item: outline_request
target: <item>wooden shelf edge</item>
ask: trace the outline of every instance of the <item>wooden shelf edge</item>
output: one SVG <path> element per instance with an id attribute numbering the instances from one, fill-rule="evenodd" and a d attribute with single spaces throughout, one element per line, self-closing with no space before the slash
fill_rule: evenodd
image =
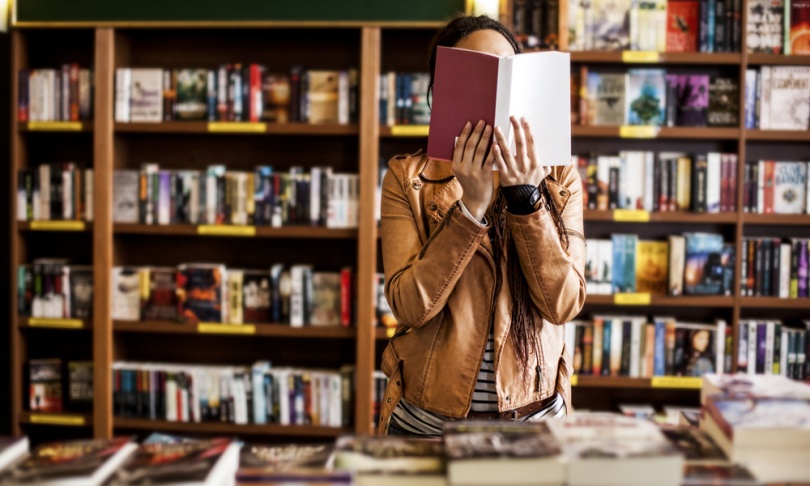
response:
<path id="1" fill-rule="evenodd" d="M 745 132 L 746 139 L 750 141 L 770 141 L 793 142 L 806 142 L 810 141 L 810 130 L 781 130 L 759 129 L 747 129 Z"/>
<path id="2" fill-rule="evenodd" d="M 331 427 L 308 425 L 290 425 L 268 424 L 264 425 L 250 424 L 238 424 L 209 422 L 193 423 L 118 417 L 114 417 L 113 426 L 117 429 L 142 430 L 155 430 L 185 433 L 202 433 L 236 435 L 296 436 L 301 437 L 336 437 L 352 433 L 352 429 L 340 427 Z"/>
<path id="3" fill-rule="evenodd" d="M 88 320 L 76 319 L 60 319 L 42 318 L 18 317 L 18 327 L 22 329 L 40 329 L 63 330 L 90 330 L 92 327 L 92 322 Z"/>
<path id="4" fill-rule="evenodd" d="M 760 309 L 764 308 L 771 309 L 806 309 L 810 310 L 810 298 L 790 298 L 768 297 L 740 297 L 740 307 L 745 308 L 751 308 Z"/>
<path id="5" fill-rule="evenodd" d="M 782 225 L 799 226 L 810 225 L 810 215 L 804 214 L 755 214 L 747 213 L 743 215 L 743 224 L 750 225 Z"/>
<path id="6" fill-rule="evenodd" d="M 572 380 L 572 386 L 584 388 L 633 388 L 655 390 L 691 390 L 695 392 L 699 392 L 699 387 L 695 386 L 694 377 L 687 377 L 665 376 L 650 378 L 635 378 L 622 376 L 573 375 Z M 691 382 L 686 386 L 678 385 L 678 381 Z"/>
<path id="7" fill-rule="evenodd" d="M 740 130 L 736 128 L 711 127 L 661 127 L 654 138 L 661 139 L 692 139 L 735 140 L 740 138 Z M 574 125 L 571 129 L 572 137 L 616 138 L 620 137 L 621 126 L 608 126 Z"/>
<path id="8" fill-rule="evenodd" d="M 349 239 L 358 237 L 358 228 L 336 228 L 301 226 L 270 227 L 260 226 L 248 226 L 244 228 L 252 229 L 256 233 L 247 237 L 262 238 L 302 238 L 325 239 Z M 239 238 L 244 236 L 236 234 L 211 234 L 201 235 L 197 225 L 155 225 L 124 223 L 113 223 L 113 232 L 119 234 L 182 236 L 198 236 L 202 238 L 211 237 L 234 237 Z M 223 230 L 227 230 L 227 226 L 223 225 Z"/>
<path id="9" fill-rule="evenodd" d="M 657 59 L 644 62 L 624 62 L 624 51 L 573 51 L 571 54 L 571 61 L 583 63 L 617 63 L 629 65 L 639 64 L 644 65 L 679 64 L 704 64 L 715 65 L 719 64 L 736 65 L 741 64 L 742 60 L 742 53 L 710 53 L 688 52 L 664 52 L 658 53 Z"/>
<path id="10" fill-rule="evenodd" d="M 75 221 L 75 223 L 84 223 L 84 229 L 75 229 L 53 228 L 54 229 L 47 228 L 34 228 L 37 223 L 46 225 L 52 223 L 56 226 L 66 223 L 74 223 L 74 221 L 55 220 L 53 221 L 15 221 L 18 231 L 43 232 L 58 232 L 63 233 L 67 232 L 74 233 L 85 233 L 92 232 L 93 228 L 93 222 L 79 221 Z"/>
<path id="11" fill-rule="evenodd" d="M 160 28 L 208 28 L 213 29 L 246 28 L 264 29 L 269 28 L 317 28 L 350 29 L 369 27 L 400 29 L 408 29 L 421 28 L 434 30 L 445 26 L 447 21 L 418 20 L 402 21 L 394 20 L 344 21 L 322 20 L 305 21 L 301 20 L 275 20 L 249 21 L 245 20 L 213 21 L 204 21 L 52 21 L 12 21 L 11 25 L 16 29 L 89 28 L 149 29 Z"/>
<path id="12" fill-rule="evenodd" d="M 730 296 L 674 296 L 650 295 L 650 304 L 640 305 L 623 305 L 615 303 L 615 295 L 599 295 L 590 294 L 586 296 L 585 305 L 608 305 L 626 308 L 664 307 L 668 306 L 679 307 L 698 307 L 721 308 L 729 308 L 734 306 L 734 298 Z"/>
<path id="13" fill-rule="evenodd" d="M 221 126 L 229 127 L 235 131 L 209 131 L 209 121 L 173 121 L 152 123 L 144 122 L 114 122 L 114 133 L 135 133 L 198 134 L 256 135 L 333 135 L 337 136 L 350 135 L 356 135 L 360 132 L 358 123 L 346 124 L 322 124 L 257 122 L 263 125 L 263 129 L 257 132 L 256 125 L 245 122 L 245 130 L 238 130 L 239 122 L 221 122 Z"/>
<path id="14" fill-rule="evenodd" d="M 41 128 L 29 128 L 29 122 L 17 122 L 19 133 L 92 133 L 94 130 L 94 126 L 93 121 L 63 122 L 53 121 L 55 122 L 41 122 L 42 126 Z M 73 127 L 75 123 L 80 123 L 81 127 L 77 129 Z M 59 125 L 64 123 L 64 127 Z"/>
<path id="15" fill-rule="evenodd" d="M 347 328 L 336 326 L 315 326 L 293 327 L 283 324 L 258 324 L 248 325 L 254 328 L 255 332 L 243 334 L 222 332 L 200 332 L 196 325 L 192 325 L 167 321 L 129 321 L 113 320 L 113 330 L 117 332 L 170 334 L 196 334 L 221 336 L 226 335 L 247 336 L 251 337 L 260 336 L 273 337 L 349 339 L 356 337 L 356 327 Z M 243 325 L 231 325 L 223 324 L 226 332 L 230 326 L 238 330 Z"/>
<path id="16" fill-rule="evenodd" d="M 91 427 L 93 424 L 91 413 L 65 412 L 40 412 L 24 411 L 19 414 L 18 420 L 18 424 L 45 426 L 84 427 Z"/>
<path id="17" fill-rule="evenodd" d="M 649 216 L 649 222 L 672 223 L 679 223 L 734 224 L 737 220 L 737 212 L 717 213 L 695 213 L 678 211 L 668 212 L 650 212 L 646 212 Z M 635 222 L 633 221 L 624 221 L 616 218 L 613 210 L 591 210 L 585 209 L 584 212 L 584 221 L 603 222 Z M 640 220 L 636 222 L 647 222 Z"/>
<path id="18" fill-rule="evenodd" d="M 803 65 L 810 66 L 810 56 L 806 55 L 794 55 L 772 54 L 765 54 L 747 53 L 747 63 L 750 65 Z"/>

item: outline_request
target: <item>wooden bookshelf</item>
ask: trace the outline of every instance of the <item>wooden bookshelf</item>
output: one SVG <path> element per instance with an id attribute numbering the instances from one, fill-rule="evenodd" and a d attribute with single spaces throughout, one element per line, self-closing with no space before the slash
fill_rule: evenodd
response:
<path id="1" fill-rule="evenodd" d="M 625 308 L 664 307 L 670 307 L 674 308 L 681 307 L 714 308 L 730 308 L 734 307 L 734 298 L 729 296 L 678 296 L 656 295 L 646 295 L 650 303 L 638 304 L 634 303 L 624 304 L 621 301 L 621 295 L 588 295 L 585 301 L 585 305 L 607 305 Z"/>
<path id="2" fill-rule="evenodd" d="M 760 54 L 748 53 L 746 56 L 746 61 L 748 65 L 793 65 L 810 66 L 810 56 L 804 55 L 792 55 L 770 54 Z"/>
<path id="3" fill-rule="evenodd" d="M 254 337 L 278 337 L 289 338 L 354 339 L 357 334 L 356 329 L 336 326 L 312 326 L 294 327 L 284 324 L 246 324 L 242 325 L 230 324 L 221 324 L 202 326 L 166 321 L 125 321 L 113 320 L 113 328 L 114 332 L 131 333 L 179 334 L 195 334 L 215 336 L 228 335 L 241 335 L 247 338 Z"/>
<path id="4" fill-rule="evenodd" d="M 770 311 L 775 311 L 781 309 L 797 309 L 810 311 L 810 298 L 789 298 L 767 297 L 740 297 L 740 305 L 742 308 L 755 309 L 767 309 Z"/>
<path id="5" fill-rule="evenodd" d="M 785 214 L 753 214 L 747 213 L 743 215 L 743 222 L 747 225 L 757 226 L 761 225 L 778 226 L 805 226 L 810 225 L 810 215 L 804 214 L 797 214 L 793 215 Z"/>
<path id="6" fill-rule="evenodd" d="M 769 141 L 790 142 L 803 143 L 810 142 L 810 131 L 794 130 L 770 130 L 748 129 L 745 132 L 746 139 L 753 141 Z"/>
<path id="7" fill-rule="evenodd" d="M 114 132 L 119 133 L 136 133 L 145 134 L 149 133 L 170 134 L 211 134 L 234 135 L 333 135 L 338 136 L 357 135 L 359 129 L 357 124 L 318 124 L 296 123 L 270 123 L 262 122 L 256 123 L 242 122 L 238 123 L 220 122 L 212 123 L 201 121 L 173 121 L 158 123 L 114 123 Z"/>
<path id="8" fill-rule="evenodd" d="M 638 60 L 630 61 L 626 59 L 638 53 L 617 51 L 613 52 L 591 51 L 572 51 L 571 56 L 571 62 L 591 64 L 647 64 L 676 65 L 680 64 L 695 65 L 737 65 L 741 64 L 743 57 L 740 53 L 671 53 L 667 52 L 661 53 L 642 53 L 645 55 L 635 55 Z"/>
<path id="9" fill-rule="evenodd" d="M 160 431 L 181 434 L 204 434 L 246 436 L 287 436 L 333 438 L 352 433 L 352 429 L 346 428 L 309 425 L 290 425 L 268 424 L 264 425 L 203 422 L 199 423 L 173 422 L 155 420 L 114 417 L 114 426 L 116 430 L 139 431 Z"/>
<path id="10" fill-rule="evenodd" d="M 668 212 L 656 212 L 638 211 L 638 215 L 634 212 L 629 212 L 593 210 L 584 210 L 584 220 L 587 222 L 627 222 L 646 223 L 650 222 L 655 223 L 680 223 L 735 224 L 737 221 L 737 213 L 695 213 L 678 211 Z"/>
<path id="11" fill-rule="evenodd" d="M 358 229 L 340 229 L 321 227 L 299 226 L 288 226 L 279 228 L 258 226 L 260 227 L 251 226 L 237 227 L 222 225 L 204 225 L 207 231 L 196 225 L 154 225 L 119 223 L 115 223 L 112 230 L 117 234 L 126 234 L 164 236 L 191 236 L 208 237 L 212 236 L 227 237 L 246 237 L 296 239 L 350 239 L 357 238 Z"/>

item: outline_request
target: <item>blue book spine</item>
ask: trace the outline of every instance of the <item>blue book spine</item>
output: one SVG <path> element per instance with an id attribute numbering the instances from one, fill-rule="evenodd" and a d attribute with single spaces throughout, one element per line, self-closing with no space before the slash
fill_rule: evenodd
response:
<path id="1" fill-rule="evenodd" d="M 612 235 L 613 259 L 612 292 L 615 293 L 625 292 L 623 280 L 625 264 L 624 260 L 626 256 L 624 250 L 624 235 Z"/>
<path id="2" fill-rule="evenodd" d="M 665 340 L 666 326 L 664 321 L 657 320 L 654 322 L 655 328 L 654 353 L 654 365 L 653 376 L 665 376 Z"/>
<path id="3" fill-rule="evenodd" d="M 715 45 L 716 11 L 716 0 L 709 0 L 708 3 L 707 41 L 707 53 L 715 52 Z"/>
<path id="4" fill-rule="evenodd" d="M 757 73 L 756 69 L 747 69 L 745 76 L 745 127 L 748 129 L 755 129 L 757 125 L 756 114 L 756 103 L 757 99 L 756 95 Z"/>
<path id="5" fill-rule="evenodd" d="M 611 333 L 612 321 L 609 319 L 605 319 L 603 329 L 603 344 L 602 367 L 601 371 L 602 375 L 610 375 L 610 353 Z"/>

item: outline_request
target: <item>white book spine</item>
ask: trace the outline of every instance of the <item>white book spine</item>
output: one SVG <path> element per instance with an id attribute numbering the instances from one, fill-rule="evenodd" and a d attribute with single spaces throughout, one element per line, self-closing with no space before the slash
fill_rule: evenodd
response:
<path id="1" fill-rule="evenodd" d="M 131 70 L 128 68 L 116 68 L 116 83 L 115 106 L 115 122 L 130 122 L 130 107 L 131 85 Z"/>
<path id="2" fill-rule="evenodd" d="M 338 124 L 349 124 L 349 99 L 350 95 L 349 90 L 350 90 L 349 83 L 349 74 L 346 70 L 339 71 L 338 84 Z"/>
<path id="3" fill-rule="evenodd" d="M 304 324 L 304 280 L 304 268 L 300 265 L 293 265 L 290 271 L 291 275 L 291 279 L 290 314 L 290 325 L 293 327 L 302 327 Z"/>
<path id="4" fill-rule="evenodd" d="M 84 170 L 84 182 L 85 214 L 85 221 L 92 222 L 94 218 L 94 170 L 89 168 Z"/>
<path id="5" fill-rule="evenodd" d="M 645 177 L 644 192 L 644 210 L 649 211 L 653 211 L 654 207 L 654 172 L 655 156 L 653 152 L 648 151 L 644 153 L 645 170 L 644 173 Z"/>
<path id="6" fill-rule="evenodd" d="M 717 319 L 717 328 L 715 342 L 715 358 L 716 356 L 715 371 L 718 374 L 724 374 L 725 341 L 726 329 L 727 325 L 726 321 L 722 319 Z"/>
<path id="7" fill-rule="evenodd" d="M 200 174 L 195 172 L 196 173 L 185 174 L 188 178 L 189 190 L 189 212 L 188 216 L 189 220 L 188 222 L 195 225 L 199 223 L 200 209 Z"/>
<path id="8" fill-rule="evenodd" d="M 16 205 L 17 221 L 27 221 L 27 192 L 22 184 L 20 184 L 17 189 L 16 200 Z M 34 211 L 34 219 L 36 219 L 36 211 Z M 35 190 L 32 186 L 31 191 Z"/>
<path id="9" fill-rule="evenodd" d="M 282 425 L 290 425 L 289 381 L 289 371 L 285 370 L 284 372 L 275 373 L 274 377 L 278 383 L 279 397 L 279 423 Z"/>
<path id="10" fill-rule="evenodd" d="M 779 269 L 780 273 L 779 280 L 779 298 L 788 298 L 789 296 L 790 277 L 791 265 L 791 245 L 788 243 L 782 243 L 780 246 L 780 256 Z"/>
<path id="11" fill-rule="evenodd" d="M 641 335 L 645 320 L 644 318 L 634 318 L 631 322 L 631 330 L 630 363 L 630 367 L 629 371 L 630 377 L 639 377 L 641 372 L 640 365 L 642 358 L 642 337 Z"/>
<path id="12" fill-rule="evenodd" d="M 721 153 L 712 152 L 707 155 L 706 191 L 706 207 L 708 213 L 716 213 L 720 212 L 721 180 Z"/>
<path id="13" fill-rule="evenodd" d="M 74 203 L 73 193 L 74 189 L 73 185 L 73 170 L 62 170 L 62 208 L 63 210 L 62 219 L 67 220 L 73 219 L 73 201 Z"/>
<path id="14" fill-rule="evenodd" d="M 788 345 L 789 343 L 788 338 L 789 334 L 784 328 L 781 329 L 780 352 L 779 360 L 780 364 L 779 368 L 781 376 L 787 376 L 788 356 Z"/>
<path id="15" fill-rule="evenodd" d="M 320 216 L 321 192 L 321 179 L 322 169 L 319 167 L 312 167 L 310 174 L 311 178 L 310 187 L 310 202 L 309 200 L 310 212 L 309 218 L 311 226 L 317 226 Z"/>
<path id="16" fill-rule="evenodd" d="M 166 421 L 175 422 L 178 420 L 177 397 L 177 388 L 175 378 L 173 377 L 166 380 L 165 390 L 166 410 Z"/>
<path id="17" fill-rule="evenodd" d="M 752 375 L 756 373 L 757 353 L 757 330 L 758 324 L 756 320 L 748 320 L 748 367 L 747 372 Z"/>
<path id="18" fill-rule="evenodd" d="M 771 66 L 761 66 L 760 76 L 762 89 L 760 98 L 759 129 L 770 129 L 770 107 L 771 91 L 770 87 L 771 81 Z"/>
<path id="19" fill-rule="evenodd" d="M 766 333 L 764 373 L 766 375 L 773 375 L 774 350 L 775 325 L 774 321 L 766 321 Z"/>

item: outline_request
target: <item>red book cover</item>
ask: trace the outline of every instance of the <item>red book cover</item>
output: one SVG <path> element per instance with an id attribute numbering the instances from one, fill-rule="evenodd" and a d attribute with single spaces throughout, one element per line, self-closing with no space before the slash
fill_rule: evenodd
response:
<path id="1" fill-rule="evenodd" d="M 730 196 L 729 192 L 730 180 L 730 161 L 727 154 L 721 154 L 721 187 L 720 208 L 720 212 L 729 212 L 729 202 Z"/>
<path id="2" fill-rule="evenodd" d="M 764 164 L 764 177 L 763 200 L 763 214 L 772 214 L 774 211 L 774 172 L 775 164 L 773 160 L 767 160 Z"/>
<path id="3" fill-rule="evenodd" d="M 79 121 L 79 71 L 80 69 L 78 64 L 71 64 L 69 68 L 69 115 L 70 121 Z"/>
<path id="4" fill-rule="evenodd" d="M 256 64 L 251 64 L 250 67 L 249 104 L 249 121 L 253 122 L 257 122 L 260 120 L 262 109 L 261 97 L 262 89 L 262 80 L 261 67 Z"/>
<path id="5" fill-rule="evenodd" d="M 810 0 L 792 0 L 790 3 L 790 32 L 789 36 L 790 48 L 790 54 L 797 55 L 810 55 Z"/>
<path id="6" fill-rule="evenodd" d="M 666 46 L 666 52 L 697 52 L 698 48 L 699 8 L 699 2 L 696 0 L 671 0 L 667 3 Z"/>
<path id="7" fill-rule="evenodd" d="M 340 291 L 341 301 L 341 325 L 344 327 L 351 327 L 352 323 L 352 287 L 353 289 L 352 280 L 352 272 L 350 268 L 345 268 L 341 270 L 341 287 Z"/>

